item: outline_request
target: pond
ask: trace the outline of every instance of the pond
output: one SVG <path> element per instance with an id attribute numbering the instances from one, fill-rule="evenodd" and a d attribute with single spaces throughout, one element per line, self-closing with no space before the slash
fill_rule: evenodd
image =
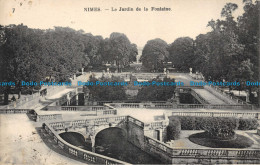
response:
<path id="1" fill-rule="evenodd" d="M 118 128 L 110 128 L 103 130 L 96 135 L 95 144 L 95 149 L 96 153 L 100 154 L 120 160 L 130 163 L 135 164 L 162 164 L 164 163 L 143 151 L 129 142 L 127 140 L 125 132 L 122 129 Z M 60 134 L 61 138 L 65 140 L 67 142 L 73 145 L 89 151 L 92 151 L 91 147 L 91 143 L 88 141 L 86 142 L 82 134 L 75 132 L 66 132 Z"/>

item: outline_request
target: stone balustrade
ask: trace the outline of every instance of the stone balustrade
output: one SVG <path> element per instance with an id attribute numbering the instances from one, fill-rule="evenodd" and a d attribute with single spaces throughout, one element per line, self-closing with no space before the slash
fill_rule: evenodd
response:
<path id="1" fill-rule="evenodd" d="M 131 122 L 141 127 L 142 128 L 144 128 L 144 123 L 141 121 L 137 119 L 130 116 L 127 116 L 127 121 L 130 122 Z"/>
<path id="2" fill-rule="evenodd" d="M 252 110 L 253 108 L 253 106 L 251 105 L 235 105 L 237 104 L 233 105 L 229 104 L 224 105 L 220 104 L 212 105 L 214 104 L 179 104 L 175 107 L 178 109 L 195 109 L 193 108 L 200 109 L 227 109 L 244 110 Z"/>
<path id="3" fill-rule="evenodd" d="M 20 97 L 22 98 L 15 100 L 17 101 L 14 101 L 8 105 L 2 106 L 0 106 L 0 109 L 10 109 L 17 108 L 24 109 L 22 108 L 28 106 L 33 105 L 39 102 L 39 101 L 42 97 L 38 91 L 37 93 L 35 93 L 31 95 L 23 95 L 23 97 Z M 45 96 L 49 96 L 55 93 L 57 93 L 57 91 L 60 91 L 64 89 L 66 87 L 59 87 L 55 88 L 52 86 L 43 86 L 41 90 L 43 89 L 47 89 L 47 95 Z"/>
<path id="4" fill-rule="evenodd" d="M 62 115 L 60 114 L 48 114 L 46 115 L 37 115 L 36 117 L 36 121 L 39 122 L 51 120 L 62 120 Z"/>
<path id="5" fill-rule="evenodd" d="M 173 148 L 168 144 L 157 140 L 147 136 L 144 136 L 144 150 L 150 154 L 158 157 L 166 163 L 177 163 L 177 158 L 180 162 L 180 159 L 187 159 L 190 161 L 197 162 L 199 159 L 204 160 L 216 160 L 214 159 L 222 160 L 224 163 L 226 160 L 230 160 L 234 161 L 239 160 L 254 162 L 260 162 L 260 150 L 252 149 L 234 149 L 230 148 L 222 149 L 212 149 L 200 148 L 196 149 L 184 148 Z M 55 141 L 61 148 L 65 150 L 70 154 L 84 159 L 93 162 L 97 162 L 97 157 L 90 154 L 88 154 L 92 152 L 84 153 L 76 147 L 74 148 L 66 144 L 57 137 L 55 135 L 55 131 L 71 127 L 84 127 L 89 124 L 98 126 L 99 125 L 107 125 L 112 122 L 113 123 L 119 123 L 123 121 L 131 122 L 140 127 L 144 129 L 144 123 L 139 120 L 134 118 L 130 116 L 118 116 L 114 117 L 104 117 L 85 120 L 65 121 L 45 124 L 52 129 L 50 135 L 53 136 Z M 178 115 L 182 116 L 185 115 L 192 116 L 190 115 L 201 116 L 210 116 L 215 115 L 223 117 L 222 113 L 208 112 L 173 112 L 173 115 Z M 229 117 L 246 117 L 255 118 L 259 114 L 253 113 L 229 113 L 223 112 L 224 116 Z M 158 128 L 168 125 L 162 121 L 156 121 L 149 124 L 150 127 Z M 82 154 L 84 156 L 78 156 Z M 145 126 L 147 127 L 147 123 Z"/>
<path id="6" fill-rule="evenodd" d="M 59 110 L 66 111 L 92 111 L 101 110 L 114 109 L 116 109 L 111 106 L 105 105 L 107 106 L 103 105 L 105 106 L 47 106 L 46 109 L 50 111 L 55 111 Z"/>
<path id="7" fill-rule="evenodd" d="M 255 118 L 260 120 L 260 111 L 259 113 L 255 112 L 256 113 L 252 112 L 251 113 L 249 112 L 242 113 L 236 112 L 172 112 L 172 115 L 175 116 L 191 116 L 208 117 L 227 117 L 244 118 Z"/>
<path id="8" fill-rule="evenodd" d="M 154 121 L 150 123 L 145 124 L 146 129 L 159 129 L 167 127 L 169 123 L 169 121 L 164 120 L 162 121 Z"/>
<path id="9" fill-rule="evenodd" d="M 21 113 L 29 113 L 29 111 L 33 110 L 31 109 L 0 109 L 0 114 L 6 114 Z"/>
<path id="10" fill-rule="evenodd" d="M 145 143 L 151 152 L 152 150 L 149 148 L 153 148 L 157 150 L 155 154 L 158 154 L 158 150 L 160 150 L 160 153 L 164 153 L 164 156 L 169 158 L 170 157 L 173 161 L 175 158 L 179 158 L 186 159 L 184 158 L 200 159 L 198 158 L 205 159 L 215 159 L 213 158 L 220 159 L 226 159 L 241 160 L 241 159 L 253 161 L 260 163 L 260 150 L 254 149 L 235 149 L 231 148 L 221 149 L 193 149 L 177 148 L 173 148 L 171 147 L 167 144 L 159 141 L 150 137 L 145 136 Z"/>
<path id="11" fill-rule="evenodd" d="M 208 102 L 202 97 L 192 89 L 191 90 L 191 95 L 197 99 L 200 103 L 205 104 L 209 104 L 209 102 Z"/>
<path id="12" fill-rule="evenodd" d="M 236 103 L 239 104 L 246 104 L 244 105 L 248 104 L 244 101 L 234 96 L 232 96 L 229 94 L 228 94 L 223 90 L 217 86 L 209 85 L 211 86 L 205 86 L 204 88 L 212 93 L 221 97 L 223 99 L 221 100 L 227 101 L 232 104 Z"/>
<path id="13" fill-rule="evenodd" d="M 44 128 L 48 134 L 52 137 L 54 141 L 61 149 L 79 159 L 84 160 L 88 163 L 97 164 L 107 164 L 105 165 L 111 164 L 115 164 L 113 165 L 120 164 L 130 164 L 126 162 L 125 162 L 115 159 L 105 156 L 95 153 L 85 150 L 75 146 L 68 143 L 60 137 L 48 123 L 44 123 Z"/>
<path id="14" fill-rule="evenodd" d="M 250 105 L 243 105 L 236 104 L 234 105 L 228 104 L 224 105 L 220 104 L 213 105 L 215 104 L 178 104 L 176 105 L 164 102 L 162 103 L 112 103 L 108 105 L 113 106 L 116 108 L 150 108 L 175 109 L 225 109 L 244 110 L 252 110 L 254 106 Z"/>

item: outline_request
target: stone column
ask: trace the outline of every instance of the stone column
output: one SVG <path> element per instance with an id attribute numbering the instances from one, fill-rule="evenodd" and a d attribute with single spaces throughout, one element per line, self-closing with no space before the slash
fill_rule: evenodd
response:
<path id="1" fill-rule="evenodd" d="M 78 99 L 79 95 L 78 97 L 79 92 L 78 94 L 78 88 L 76 88 L 76 94 L 75 92 L 76 96 L 76 105 L 78 105 Z"/>
<path id="2" fill-rule="evenodd" d="M 159 132 L 159 140 L 162 141 L 163 141 L 163 129 L 160 129 Z"/>
<path id="3" fill-rule="evenodd" d="M 177 105 L 178 104 L 180 104 L 180 95 L 178 90 L 176 90 L 175 97 Z"/>
<path id="4" fill-rule="evenodd" d="M 67 95 L 67 106 L 71 105 L 70 104 L 70 98 L 68 93 Z"/>

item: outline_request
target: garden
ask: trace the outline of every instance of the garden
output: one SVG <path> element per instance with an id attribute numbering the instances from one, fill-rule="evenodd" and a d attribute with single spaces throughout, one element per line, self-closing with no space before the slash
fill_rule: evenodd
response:
<path id="1" fill-rule="evenodd" d="M 259 141 L 260 137 L 255 133 L 258 126 L 259 125 L 257 119 L 251 119 L 224 117 L 206 117 L 184 116 L 170 116 L 169 119 L 169 124 L 167 128 L 167 141 L 174 140 L 175 146 L 176 147 L 188 145 L 189 146 L 193 146 L 196 148 L 200 147 L 219 148 L 249 148 L 255 145 L 259 145 Z"/>

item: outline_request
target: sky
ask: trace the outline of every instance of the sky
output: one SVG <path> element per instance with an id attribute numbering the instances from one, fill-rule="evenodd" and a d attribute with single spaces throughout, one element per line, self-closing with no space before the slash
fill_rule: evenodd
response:
<path id="1" fill-rule="evenodd" d="M 238 4 L 238 8 L 234 14 L 235 18 L 243 13 L 243 7 L 242 0 L 0 0 L 0 25 L 18 24 L 22 23 L 31 28 L 48 29 L 56 26 L 69 27 L 78 30 L 82 29 L 87 33 L 91 33 L 94 35 L 100 35 L 106 38 L 113 32 L 125 33 L 131 42 L 137 44 L 138 47 L 143 47 L 148 40 L 159 38 L 163 39 L 169 44 L 179 37 L 184 37 L 188 36 L 194 39 L 198 35 L 210 31 L 210 27 L 206 27 L 208 22 L 212 19 L 221 19 L 220 13 L 225 4 L 229 2 Z M 151 7 L 162 7 L 171 8 L 171 11 L 151 11 Z M 100 8 L 101 12 L 85 12 L 83 8 L 96 7 Z M 124 8 L 131 7 L 135 11 L 112 11 L 112 9 L 123 7 Z M 137 7 L 141 8 L 141 11 L 136 11 Z M 148 11 L 144 11 L 144 7 L 148 8 Z"/>

